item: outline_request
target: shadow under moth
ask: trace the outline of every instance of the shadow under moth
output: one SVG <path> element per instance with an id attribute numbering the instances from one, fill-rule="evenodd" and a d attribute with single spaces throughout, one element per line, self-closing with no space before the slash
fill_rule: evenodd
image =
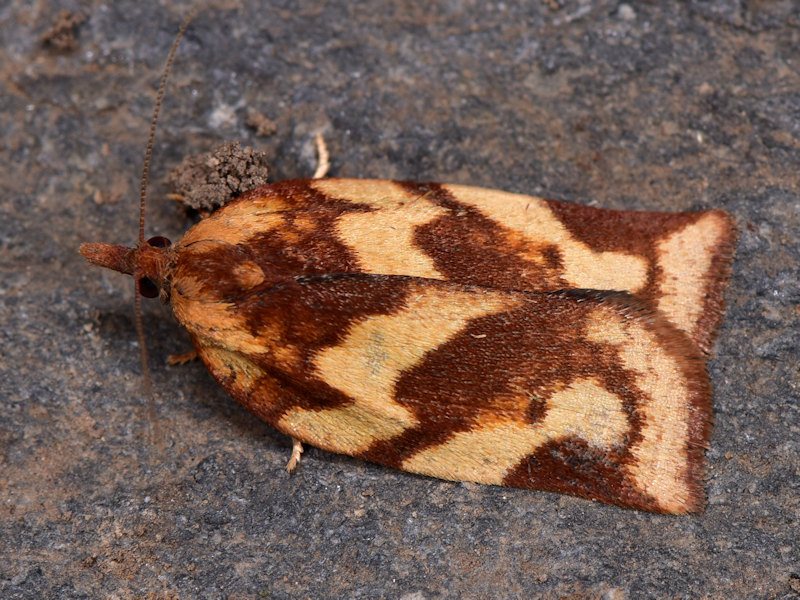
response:
<path id="1" fill-rule="evenodd" d="M 329 178 L 285 181 L 252 189 L 197 223 L 173 246 L 161 238 L 143 239 L 133 248 L 100 243 L 83 244 L 79 252 L 94 264 L 134 276 L 143 295 L 159 295 L 190 334 L 196 353 L 216 380 L 241 404 L 295 441 L 408 471 L 446 479 L 564 492 L 614 504 L 665 513 L 693 512 L 703 509 L 704 454 L 711 428 L 711 390 L 705 366 L 722 313 L 737 232 L 733 218 L 718 210 L 674 214 L 607 210 L 462 185 Z"/>

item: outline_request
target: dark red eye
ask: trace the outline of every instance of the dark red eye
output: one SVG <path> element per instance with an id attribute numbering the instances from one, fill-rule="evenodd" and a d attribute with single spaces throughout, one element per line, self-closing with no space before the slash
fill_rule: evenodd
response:
<path id="1" fill-rule="evenodd" d="M 159 236 L 154 236 L 147 240 L 148 245 L 155 247 L 163 248 L 171 246 L 171 241 L 165 237 Z"/>
<path id="2" fill-rule="evenodd" d="M 150 279 L 146 277 L 138 279 L 138 287 L 139 293 L 143 296 L 147 298 L 156 298 L 159 294 L 159 289 L 157 285 Z"/>

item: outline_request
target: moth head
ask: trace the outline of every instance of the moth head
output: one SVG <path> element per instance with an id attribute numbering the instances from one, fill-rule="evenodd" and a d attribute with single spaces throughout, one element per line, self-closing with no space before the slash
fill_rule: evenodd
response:
<path id="1" fill-rule="evenodd" d="M 130 275 L 136 280 L 138 292 L 143 296 L 153 298 L 161 295 L 162 299 L 167 299 L 169 291 L 169 275 L 172 256 L 171 242 L 166 238 L 157 236 L 149 239 L 133 248 L 103 243 L 85 243 L 80 246 L 79 251 L 88 261 L 96 265 Z"/>

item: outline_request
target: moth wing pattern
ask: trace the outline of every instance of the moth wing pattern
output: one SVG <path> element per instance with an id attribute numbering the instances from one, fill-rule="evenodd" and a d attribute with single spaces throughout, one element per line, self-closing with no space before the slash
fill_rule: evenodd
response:
<path id="1" fill-rule="evenodd" d="M 179 322 L 189 330 L 202 361 L 227 391 L 247 408 L 293 438 L 321 448 L 435 477 L 567 492 L 599 500 L 663 512 L 684 512 L 701 507 L 702 452 L 709 429 L 709 397 L 702 356 L 688 337 L 628 293 L 576 290 L 542 293 L 498 289 L 409 276 L 356 273 L 285 278 L 255 277 L 246 258 L 232 267 L 232 254 L 215 269 L 210 259 L 234 248 L 228 242 L 191 240 L 178 255 L 172 282 L 172 305 Z"/>
<path id="2" fill-rule="evenodd" d="M 627 291 L 654 304 L 669 321 L 687 333 L 704 353 L 709 354 L 724 308 L 723 293 L 730 276 L 730 268 L 738 231 L 730 215 L 720 210 L 674 213 L 610 210 L 468 186 L 374 180 L 328 178 L 319 180 L 295 180 L 262 186 L 245 194 L 194 234 L 199 238 L 222 223 L 237 238 L 248 237 L 248 231 L 263 228 L 256 241 L 285 256 L 288 271 L 295 274 L 354 272 L 416 276 L 505 289 L 544 291 L 573 288 Z"/>

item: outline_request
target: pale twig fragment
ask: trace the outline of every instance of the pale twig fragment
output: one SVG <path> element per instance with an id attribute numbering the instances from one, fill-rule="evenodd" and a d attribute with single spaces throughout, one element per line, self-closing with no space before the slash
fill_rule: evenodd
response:
<path id="1" fill-rule="evenodd" d="M 319 179 L 325 177 L 330 168 L 329 152 L 328 151 L 322 134 L 317 134 L 315 140 L 317 148 L 318 160 L 318 165 L 312 177 L 314 179 Z"/>

